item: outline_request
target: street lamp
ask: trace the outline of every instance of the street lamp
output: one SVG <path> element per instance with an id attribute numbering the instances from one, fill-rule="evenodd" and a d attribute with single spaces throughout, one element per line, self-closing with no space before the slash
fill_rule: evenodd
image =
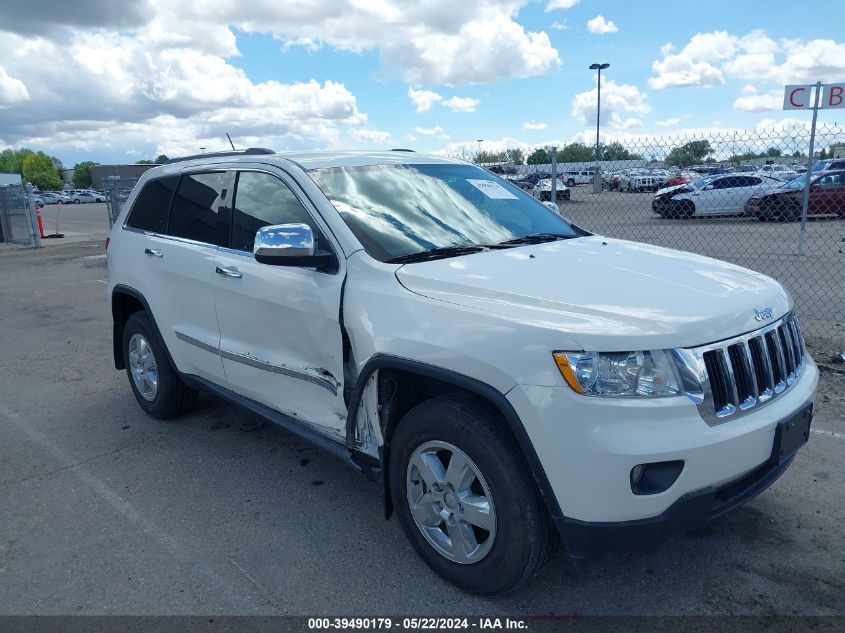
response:
<path id="1" fill-rule="evenodd" d="M 481 145 L 483 141 L 483 139 L 477 139 L 478 147 L 478 152 L 476 160 L 476 162 L 480 164 Z"/>
<path id="2" fill-rule="evenodd" d="M 597 160 L 600 160 L 600 139 L 599 135 L 600 127 L 600 108 L 601 86 L 601 71 L 609 67 L 609 63 L 593 63 L 588 68 L 592 70 L 597 70 L 598 74 L 597 93 L 597 109 L 596 132 L 596 152 Z"/>

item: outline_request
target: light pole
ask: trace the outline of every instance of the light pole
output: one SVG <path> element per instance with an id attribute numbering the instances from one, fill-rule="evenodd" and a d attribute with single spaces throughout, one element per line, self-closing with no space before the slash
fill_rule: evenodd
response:
<path id="1" fill-rule="evenodd" d="M 601 158 L 600 151 L 600 108 L 601 86 L 601 71 L 609 67 L 609 63 L 594 63 L 589 66 L 589 69 L 598 71 L 597 92 L 597 107 L 596 130 L 596 171 L 594 175 L 593 192 L 596 193 L 601 191 L 601 187 L 600 162 Z"/>
<path id="2" fill-rule="evenodd" d="M 483 139 L 477 139 L 478 147 L 478 152 L 476 160 L 477 163 L 480 164 L 481 146 Z"/>

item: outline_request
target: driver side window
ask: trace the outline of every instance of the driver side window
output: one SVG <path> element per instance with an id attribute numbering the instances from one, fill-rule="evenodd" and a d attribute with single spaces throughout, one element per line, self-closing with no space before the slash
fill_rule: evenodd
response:
<path id="1" fill-rule="evenodd" d="M 308 212 L 296 196 L 284 182 L 272 174 L 260 172 L 243 172 L 237 173 L 237 183 L 235 189 L 232 238 L 232 248 L 241 251 L 252 252 L 256 233 L 262 226 L 298 223 L 309 225 L 314 233 L 316 243 L 320 244 L 319 230 Z"/>

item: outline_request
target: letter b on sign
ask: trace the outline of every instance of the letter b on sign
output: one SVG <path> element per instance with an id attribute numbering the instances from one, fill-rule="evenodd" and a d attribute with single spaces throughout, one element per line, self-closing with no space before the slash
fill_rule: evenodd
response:
<path id="1" fill-rule="evenodd" d="M 845 108 L 845 84 L 829 84 L 824 86 L 824 97 L 822 101 L 822 107 L 826 109 L 834 109 Z"/>

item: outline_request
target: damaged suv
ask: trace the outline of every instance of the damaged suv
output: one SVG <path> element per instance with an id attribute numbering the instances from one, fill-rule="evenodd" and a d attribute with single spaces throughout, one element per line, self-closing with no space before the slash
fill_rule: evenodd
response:
<path id="1" fill-rule="evenodd" d="M 589 234 L 515 186 L 471 164 L 402 151 L 287 153 L 255 149 L 182 159 L 144 172 L 111 231 L 108 252 L 115 366 L 126 371 L 137 402 L 151 417 L 169 419 L 188 411 L 199 390 L 218 395 L 312 441 L 384 485 L 385 515 L 394 513 L 419 556 L 445 579 L 469 591 L 491 594 L 511 590 L 533 576 L 561 539 L 573 558 L 617 548 L 631 549 L 701 525 L 759 494 L 784 472 L 807 439 L 818 372 L 807 352 L 791 298 L 779 283 L 759 273 L 698 255 Z"/>

